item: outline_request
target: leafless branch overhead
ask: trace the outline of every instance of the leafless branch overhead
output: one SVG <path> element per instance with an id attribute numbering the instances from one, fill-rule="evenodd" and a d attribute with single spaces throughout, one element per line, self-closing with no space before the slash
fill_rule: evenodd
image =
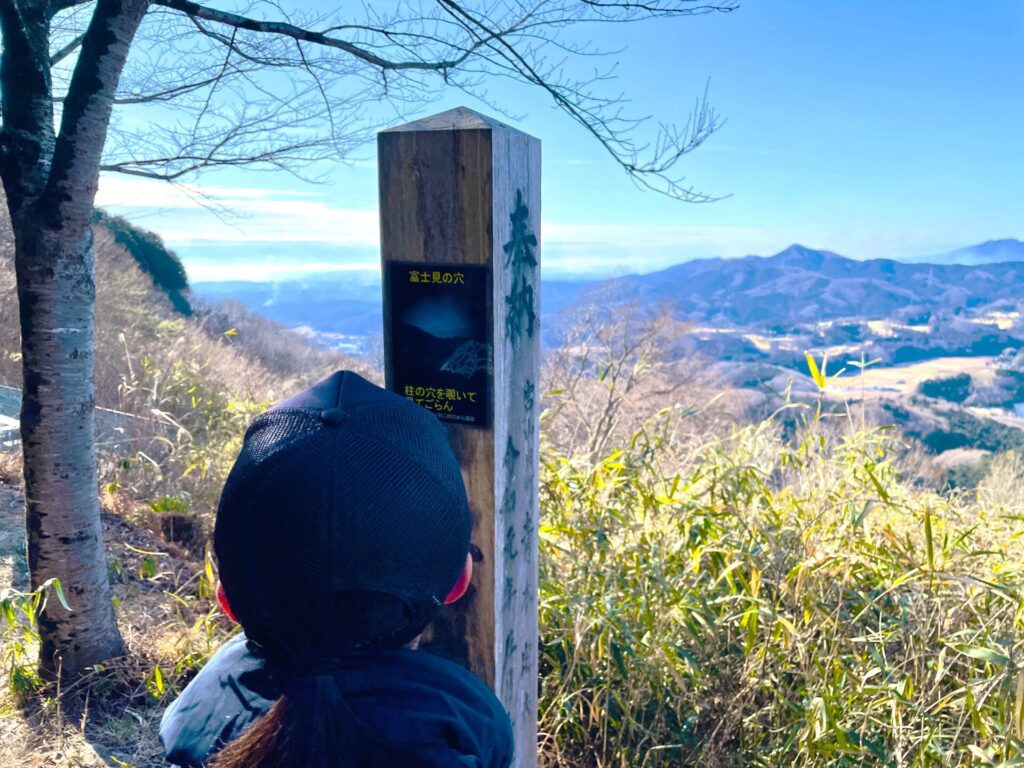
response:
<path id="1" fill-rule="evenodd" d="M 652 125 L 646 116 L 630 115 L 626 97 L 609 90 L 615 77 L 614 60 L 629 52 L 600 50 L 578 32 L 588 24 L 630 23 L 729 11 L 737 6 L 732 0 L 649 0 L 635 3 L 598 0 L 483 0 L 477 4 L 452 0 L 401 0 L 394 4 L 364 4 L 325 13 L 286 7 L 276 2 L 243 0 L 229 9 L 186 0 L 150 0 L 150 9 L 115 96 L 117 127 L 103 165 L 109 170 L 175 179 L 218 165 L 250 164 L 298 171 L 328 156 L 341 159 L 376 129 L 414 115 L 448 89 L 460 90 L 513 119 L 515 106 L 493 96 L 494 84 L 504 78 L 533 86 L 598 142 L 637 184 L 692 203 L 718 199 L 693 188 L 678 171 L 681 159 L 700 145 L 723 124 L 703 95 L 683 121 Z M 84 27 L 81 17 L 90 7 L 72 0 L 56 0 L 55 26 L 63 37 L 51 47 L 55 100 L 60 106 Z M 603 59 L 610 64 L 604 71 L 589 65 Z M 252 121 L 247 127 L 233 124 L 241 119 Z M 261 118 L 274 114 L 273 127 Z M 585 60 L 589 74 L 578 75 Z M 243 134 L 248 139 L 228 150 Z"/>

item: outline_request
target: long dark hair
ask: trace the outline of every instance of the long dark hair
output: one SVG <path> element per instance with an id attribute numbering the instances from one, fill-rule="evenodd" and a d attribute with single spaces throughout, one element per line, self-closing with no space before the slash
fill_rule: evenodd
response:
<path id="1" fill-rule="evenodd" d="M 416 753 L 387 743 L 360 722 L 345 700 L 333 674 L 295 676 L 287 683 L 283 694 L 268 711 L 239 737 L 223 748 L 209 764 L 209 768 L 377 768 L 396 766 L 413 768 L 424 765 Z"/>

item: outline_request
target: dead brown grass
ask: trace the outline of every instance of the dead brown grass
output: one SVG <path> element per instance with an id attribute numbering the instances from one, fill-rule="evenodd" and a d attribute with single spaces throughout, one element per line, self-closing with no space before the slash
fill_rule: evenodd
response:
<path id="1" fill-rule="evenodd" d="M 126 654 L 105 664 L 70 686 L 49 688 L 38 697 L 20 701 L 11 694 L 4 679 L 0 679 L 0 766 L 23 765 L 86 768 L 113 766 L 147 768 L 165 765 L 156 731 L 164 707 L 192 675 L 195 664 L 212 652 L 233 629 L 219 612 L 204 581 L 203 561 L 181 556 L 149 530 L 131 524 L 114 514 L 104 514 L 103 524 L 119 622 L 126 644 Z M 155 667 L 161 669 L 162 691 L 154 690 L 153 675 Z"/>

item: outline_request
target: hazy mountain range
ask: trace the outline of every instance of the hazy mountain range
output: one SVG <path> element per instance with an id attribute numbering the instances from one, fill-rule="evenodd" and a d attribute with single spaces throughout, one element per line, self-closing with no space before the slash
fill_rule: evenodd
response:
<path id="1" fill-rule="evenodd" d="M 853 318 L 888 318 L 898 313 L 924 313 L 940 309 L 972 308 L 1021 297 L 1024 286 L 1024 261 L 974 265 L 954 264 L 910 263 L 887 260 L 856 261 L 828 252 L 796 245 L 768 258 L 754 256 L 728 260 L 712 259 L 686 262 L 655 273 L 621 277 L 590 286 L 582 293 L 607 292 L 611 301 L 635 302 L 647 306 L 662 304 L 669 306 L 678 317 L 713 324 L 753 327 Z"/>
<path id="2" fill-rule="evenodd" d="M 551 318 L 574 304 L 588 298 L 669 308 L 677 317 L 700 323 L 756 328 L 838 319 L 926 316 L 936 310 L 974 309 L 997 304 L 1014 305 L 1024 294 L 1024 241 L 996 240 L 918 261 L 854 260 L 831 252 L 794 245 L 770 257 L 717 258 L 688 261 L 654 273 L 597 280 L 545 280 L 542 284 L 542 315 Z M 365 336 L 380 330 L 380 283 L 356 279 L 335 274 L 277 283 L 234 282 L 197 284 L 194 288 L 199 297 L 234 300 L 290 326 L 307 326 L 320 333 Z"/>
<path id="3" fill-rule="evenodd" d="M 945 264 L 961 264 L 970 265 L 1024 260 L 1024 242 L 1014 239 L 998 239 L 937 255 L 910 260 L 912 261 Z"/>

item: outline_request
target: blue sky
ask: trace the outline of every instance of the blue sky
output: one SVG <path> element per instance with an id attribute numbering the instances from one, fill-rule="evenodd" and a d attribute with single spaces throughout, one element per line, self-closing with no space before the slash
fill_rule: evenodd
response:
<path id="1" fill-rule="evenodd" d="M 794 241 L 860 258 L 918 256 L 996 238 L 1024 236 L 1024 0 L 921 0 L 845 2 L 838 0 L 748 0 L 735 13 L 584 29 L 600 47 L 626 49 L 608 58 L 618 62 L 618 79 L 607 92 L 628 94 L 633 112 L 665 121 L 682 121 L 710 79 L 709 99 L 728 122 L 708 143 L 684 160 L 683 171 L 700 190 L 730 197 L 714 204 L 686 205 L 636 188 L 594 142 L 535 91 L 505 82 L 491 86 L 491 93 L 518 116 L 514 125 L 543 139 L 543 235 L 545 271 L 553 277 L 591 267 L 602 274 L 654 270 L 693 257 L 774 253 Z M 151 182 L 117 177 L 103 178 L 97 202 L 158 232 L 182 255 L 194 279 L 285 278 L 304 271 L 375 268 L 377 235 L 375 159 L 370 145 L 360 160 L 331 169 L 328 186 L 305 185 L 284 174 L 220 172 L 198 178 L 191 193 Z M 489 111 L 462 94 L 454 93 L 422 109 L 424 115 L 460 104 Z M 225 222 L 196 205 L 196 189 L 235 213 Z"/>

